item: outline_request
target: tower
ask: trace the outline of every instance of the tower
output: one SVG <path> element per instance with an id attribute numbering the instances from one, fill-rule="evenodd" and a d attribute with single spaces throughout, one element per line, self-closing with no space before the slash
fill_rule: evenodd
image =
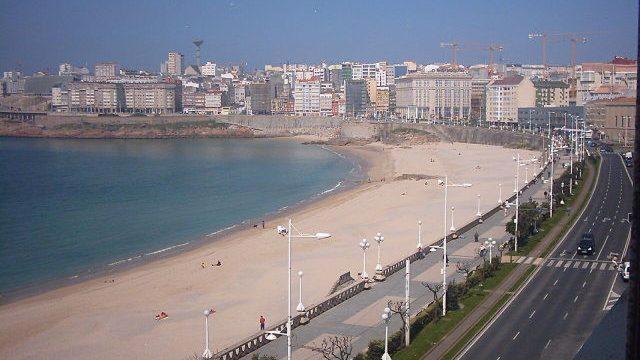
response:
<path id="1" fill-rule="evenodd" d="M 200 53 L 201 45 L 203 44 L 203 40 L 194 40 L 193 43 L 196 47 L 195 57 L 196 63 L 196 64 L 199 68 L 200 64 Z"/>

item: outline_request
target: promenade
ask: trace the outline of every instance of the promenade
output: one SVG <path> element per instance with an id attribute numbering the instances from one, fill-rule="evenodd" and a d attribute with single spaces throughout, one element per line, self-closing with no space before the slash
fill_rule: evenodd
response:
<path id="1" fill-rule="evenodd" d="M 321 355 L 307 348 L 314 344 L 319 345 L 324 338 L 336 335 L 350 336 L 353 342 L 353 356 L 366 349 L 370 341 L 384 338 L 385 330 L 380 316 L 389 301 L 404 301 L 405 293 L 405 272 L 403 268 L 382 281 L 374 283 L 371 289 L 357 295 L 311 320 L 309 324 L 294 328 L 292 340 L 293 348 L 292 355 L 294 359 L 321 359 Z M 459 238 L 448 242 L 449 264 L 447 269 L 448 281 L 461 281 L 465 275 L 457 271 L 457 262 L 479 264 L 483 261 L 478 254 L 479 247 L 484 240 L 491 238 L 500 244 L 508 240 L 510 235 L 505 232 L 505 226 L 514 213 L 515 208 L 511 207 L 505 216 L 504 211 L 499 211 L 467 231 L 460 234 Z M 411 263 L 410 299 L 411 317 L 434 300 L 431 293 L 420 282 L 442 282 L 442 252 L 439 250 Z M 243 358 L 249 359 L 256 353 L 283 358 L 287 357 L 286 337 L 280 337 Z M 529 197 L 540 200 L 549 185 L 539 179 L 521 193 L 521 202 L 528 201 Z M 403 326 L 399 315 L 393 315 L 389 327 L 390 335 Z M 514 194 L 510 187 L 509 190 L 503 189 L 503 201 Z M 562 174 L 562 167 L 558 161 L 555 176 Z M 473 241 L 476 230 L 479 235 L 479 242 Z"/>

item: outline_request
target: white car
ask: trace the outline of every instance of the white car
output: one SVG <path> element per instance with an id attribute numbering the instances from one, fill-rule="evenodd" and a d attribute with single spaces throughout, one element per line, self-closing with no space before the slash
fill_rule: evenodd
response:
<path id="1" fill-rule="evenodd" d="M 630 263 L 631 262 L 627 261 L 622 264 L 621 273 L 621 274 L 623 281 L 627 281 L 629 280 L 630 272 Z"/>

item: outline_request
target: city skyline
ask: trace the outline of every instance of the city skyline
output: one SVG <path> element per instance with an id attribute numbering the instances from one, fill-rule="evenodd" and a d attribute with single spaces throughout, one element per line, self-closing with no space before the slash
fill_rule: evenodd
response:
<path id="1" fill-rule="evenodd" d="M 105 9 L 97 3 L 66 2 L 58 5 L 28 0 L 24 2 L 3 1 L 5 11 L 0 17 L 0 66 L 4 71 L 18 69 L 28 73 L 41 70 L 54 72 L 59 63 L 68 62 L 91 67 L 95 62 L 116 61 L 126 68 L 136 68 L 157 71 L 169 50 L 185 53 L 185 64 L 195 63 L 193 39 L 203 38 L 202 62 L 211 61 L 223 64 L 246 63 L 248 69 L 261 68 L 265 63 L 307 63 L 386 60 L 392 63 L 410 59 L 419 62 L 449 62 L 451 51 L 439 47 L 440 42 L 454 41 L 465 44 L 501 43 L 505 49 L 496 59 L 511 63 L 541 63 L 540 42 L 526 38 L 529 32 L 588 32 L 590 41 L 578 47 L 578 62 L 605 60 L 617 55 L 634 57 L 637 41 L 635 30 L 637 11 L 622 12 L 618 9 L 638 5 L 622 0 L 614 2 L 593 0 L 584 2 L 577 8 L 571 4 L 555 4 L 549 1 L 530 3 L 519 1 L 504 3 L 496 1 L 470 4 L 438 2 L 426 4 L 410 1 L 399 3 L 383 2 L 290 2 L 266 3 L 247 1 L 233 1 L 213 3 L 191 2 L 184 4 L 157 2 L 153 4 L 126 4 L 128 11 L 123 11 L 125 4 L 117 2 Z M 549 41 L 547 61 L 551 64 L 568 64 L 570 60 L 569 42 Z M 459 63 L 468 64 L 487 63 L 487 51 L 462 51 L 458 55 Z M 144 25 L 132 33 L 128 26 L 133 21 L 140 21 Z M 443 13 L 456 14 L 440 23 Z M 61 22 L 62 16 L 70 17 L 75 21 Z M 386 22 L 400 26 L 379 26 Z M 417 41 L 416 34 L 424 36 L 423 40 Z M 100 12 L 101 17 L 86 16 Z"/>

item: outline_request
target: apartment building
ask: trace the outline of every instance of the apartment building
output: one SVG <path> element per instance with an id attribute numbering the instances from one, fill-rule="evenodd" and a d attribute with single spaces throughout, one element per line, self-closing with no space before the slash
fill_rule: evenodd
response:
<path id="1" fill-rule="evenodd" d="M 119 67 L 117 63 L 113 62 L 105 62 L 103 63 L 96 63 L 94 67 L 94 76 L 97 81 L 102 81 L 116 78 L 119 74 Z"/>
<path id="2" fill-rule="evenodd" d="M 183 69 L 183 61 L 184 57 L 182 53 L 176 52 L 168 52 L 168 59 L 166 65 L 166 70 L 168 75 L 173 76 L 178 76 L 182 75 Z"/>
<path id="3" fill-rule="evenodd" d="M 201 74 L 202 76 L 206 76 L 215 77 L 216 75 L 217 66 L 216 64 L 211 62 L 207 62 L 207 63 L 201 66 L 200 65 Z"/>
<path id="4" fill-rule="evenodd" d="M 73 112 L 104 113 L 113 113 L 121 111 L 124 105 L 122 101 L 123 97 L 123 89 L 122 84 L 110 83 L 86 82 L 76 82 L 68 84 L 68 94 L 69 110 Z"/>
<path id="5" fill-rule="evenodd" d="M 462 72 L 436 71 L 424 73 L 415 73 L 404 76 L 395 80 L 396 94 L 396 106 L 395 111 L 398 116 L 404 119 L 417 120 L 465 120 L 470 118 L 471 102 L 472 79 L 469 74 Z"/>
<path id="6" fill-rule="evenodd" d="M 486 105 L 486 111 L 487 121 L 493 123 L 517 125 L 518 117 L 518 108 L 531 107 L 535 106 L 536 94 L 534 84 L 530 79 L 520 75 L 515 75 L 491 81 L 487 86 Z"/>
<path id="7" fill-rule="evenodd" d="M 307 80 L 296 80 L 295 84 L 293 98 L 294 96 L 294 108 L 295 114 L 299 116 L 312 115 L 316 115 L 320 114 L 320 98 L 321 90 L 320 79 L 317 77 L 312 77 Z"/>
<path id="8" fill-rule="evenodd" d="M 180 93 L 178 89 L 182 86 L 171 83 L 128 83 L 122 84 L 124 91 L 124 103 L 125 107 L 124 111 L 135 113 L 158 114 L 170 114 L 179 111 L 178 106 L 181 102 L 176 100 Z"/>
<path id="9" fill-rule="evenodd" d="M 569 106 L 569 84 L 563 81 L 541 80 L 535 80 L 533 82 L 536 94 L 536 101 L 535 105 L 539 107 L 556 107 Z"/>
<path id="10" fill-rule="evenodd" d="M 576 89 L 576 105 L 583 105 L 587 102 L 602 98 L 603 86 L 607 86 L 606 89 L 617 89 L 634 96 L 637 89 L 637 69 L 635 64 L 618 64 L 614 61 L 610 63 L 584 63 L 579 66 L 576 73 L 577 78 Z M 614 98 L 620 96 L 616 94 L 609 98 Z"/>
<path id="11" fill-rule="evenodd" d="M 588 124 L 592 126 L 594 131 L 598 132 L 602 140 L 606 142 L 614 142 L 630 146 L 634 145 L 636 107 L 635 98 L 631 97 L 621 97 L 614 99 L 606 99 L 590 101 L 585 106 L 585 116 Z"/>

